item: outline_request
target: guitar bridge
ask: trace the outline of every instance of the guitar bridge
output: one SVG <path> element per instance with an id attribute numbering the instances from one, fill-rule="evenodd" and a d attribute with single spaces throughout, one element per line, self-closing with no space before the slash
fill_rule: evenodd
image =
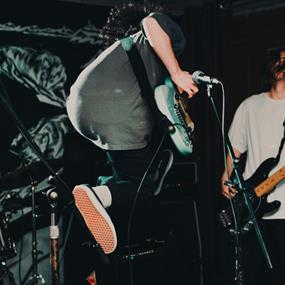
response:
<path id="1" fill-rule="evenodd" d="M 192 129 L 192 128 L 188 126 L 187 128 L 186 126 L 186 131 L 189 137 L 192 138 L 193 138 L 193 135 L 194 129 Z"/>

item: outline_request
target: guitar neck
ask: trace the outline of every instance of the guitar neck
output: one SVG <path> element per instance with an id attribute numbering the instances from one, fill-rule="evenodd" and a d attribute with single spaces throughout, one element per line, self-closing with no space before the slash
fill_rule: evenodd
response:
<path id="1" fill-rule="evenodd" d="M 284 166 L 276 172 L 265 180 L 254 189 L 255 194 L 259 197 L 260 197 L 271 192 L 274 187 L 281 181 L 285 178 L 285 166 Z"/>

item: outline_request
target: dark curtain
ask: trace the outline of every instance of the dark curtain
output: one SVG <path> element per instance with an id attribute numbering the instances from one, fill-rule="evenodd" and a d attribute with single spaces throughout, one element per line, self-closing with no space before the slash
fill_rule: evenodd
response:
<path id="1" fill-rule="evenodd" d="M 230 284 L 229 280 L 234 277 L 225 272 L 223 268 L 224 264 L 232 264 L 231 246 L 223 235 L 219 224 L 217 215 L 224 202 L 220 194 L 220 178 L 223 168 L 223 159 L 221 130 L 210 99 L 207 94 L 206 86 L 199 84 L 199 92 L 192 100 L 193 117 L 196 124 L 196 142 L 194 155 L 197 159 L 199 167 L 198 192 L 198 208 L 200 219 L 203 254 L 202 260 L 204 275 L 204 284 Z M 193 7 L 187 10 L 185 19 L 188 27 L 188 54 L 190 71 L 201 70 L 206 74 L 219 79 L 224 83 L 226 94 L 228 86 L 223 79 L 226 72 L 224 69 L 224 64 L 229 46 L 230 31 L 228 28 L 231 21 L 231 11 L 220 8 L 217 2 L 207 3 L 200 7 Z M 220 121 L 221 120 L 222 108 L 222 93 L 220 87 L 213 86 L 211 94 L 217 110 Z"/>

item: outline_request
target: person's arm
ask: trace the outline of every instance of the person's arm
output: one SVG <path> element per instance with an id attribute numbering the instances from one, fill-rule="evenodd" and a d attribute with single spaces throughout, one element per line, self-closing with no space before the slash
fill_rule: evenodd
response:
<path id="1" fill-rule="evenodd" d="M 233 188 L 225 185 L 225 182 L 229 180 L 233 171 L 231 158 L 229 154 L 227 155 L 227 159 L 228 175 L 226 170 L 225 169 L 221 178 L 221 182 L 222 196 L 223 194 L 226 198 L 230 199 L 234 197 L 236 193 L 236 190 Z M 242 155 L 241 154 L 237 149 L 233 149 L 234 153 L 236 158 L 238 158 Z"/>
<path id="2" fill-rule="evenodd" d="M 142 23 L 144 30 L 149 42 L 153 49 L 164 64 L 169 73 L 172 80 L 177 86 L 179 92 L 186 92 L 190 98 L 199 91 L 194 82 L 190 73 L 181 69 L 173 50 L 170 39 L 167 33 L 163 30 L 155 19 L 151 17 L 146 17 Z"/>

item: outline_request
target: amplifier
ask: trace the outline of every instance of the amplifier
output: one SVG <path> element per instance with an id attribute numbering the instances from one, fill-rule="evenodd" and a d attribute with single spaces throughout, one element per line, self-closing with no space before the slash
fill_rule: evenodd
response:
<path id="1" fill-rule="evenodd" d="M 176 197 L 187 195 L 192 195 L 197 188 L 198 178 L 198 169 L 197 162 L 175 162 L 166 177 L 160 194 L 158 195 L 161 197 L 170 196 L 178 196 Z"/>
<path id="2" fill-rule="evenodd" d="M 172 165 L 172 166 L 170 170 L 165 179 L 163 188 L 165 189 L 170 188 L 180 187 L 192 185 L 196 185 L 198 181 L 198 177 L 197 162 L 177 162 Z"/>
<path id="3" fill-rule="evenodd" d="M 125 262 L 129 260 L 143 259 L 144 258 L 157 256 L 162 255 L 166 247 L 166 243 L 168 243 L 164 240 L 154 240 L 151 238 L 146 238 L 143 242 L 135 244 L 130 245 L 130 249 L 128 249 L 128 246 L 123 246 L 119 255 L 119 261 L 121 262 Z"/>

